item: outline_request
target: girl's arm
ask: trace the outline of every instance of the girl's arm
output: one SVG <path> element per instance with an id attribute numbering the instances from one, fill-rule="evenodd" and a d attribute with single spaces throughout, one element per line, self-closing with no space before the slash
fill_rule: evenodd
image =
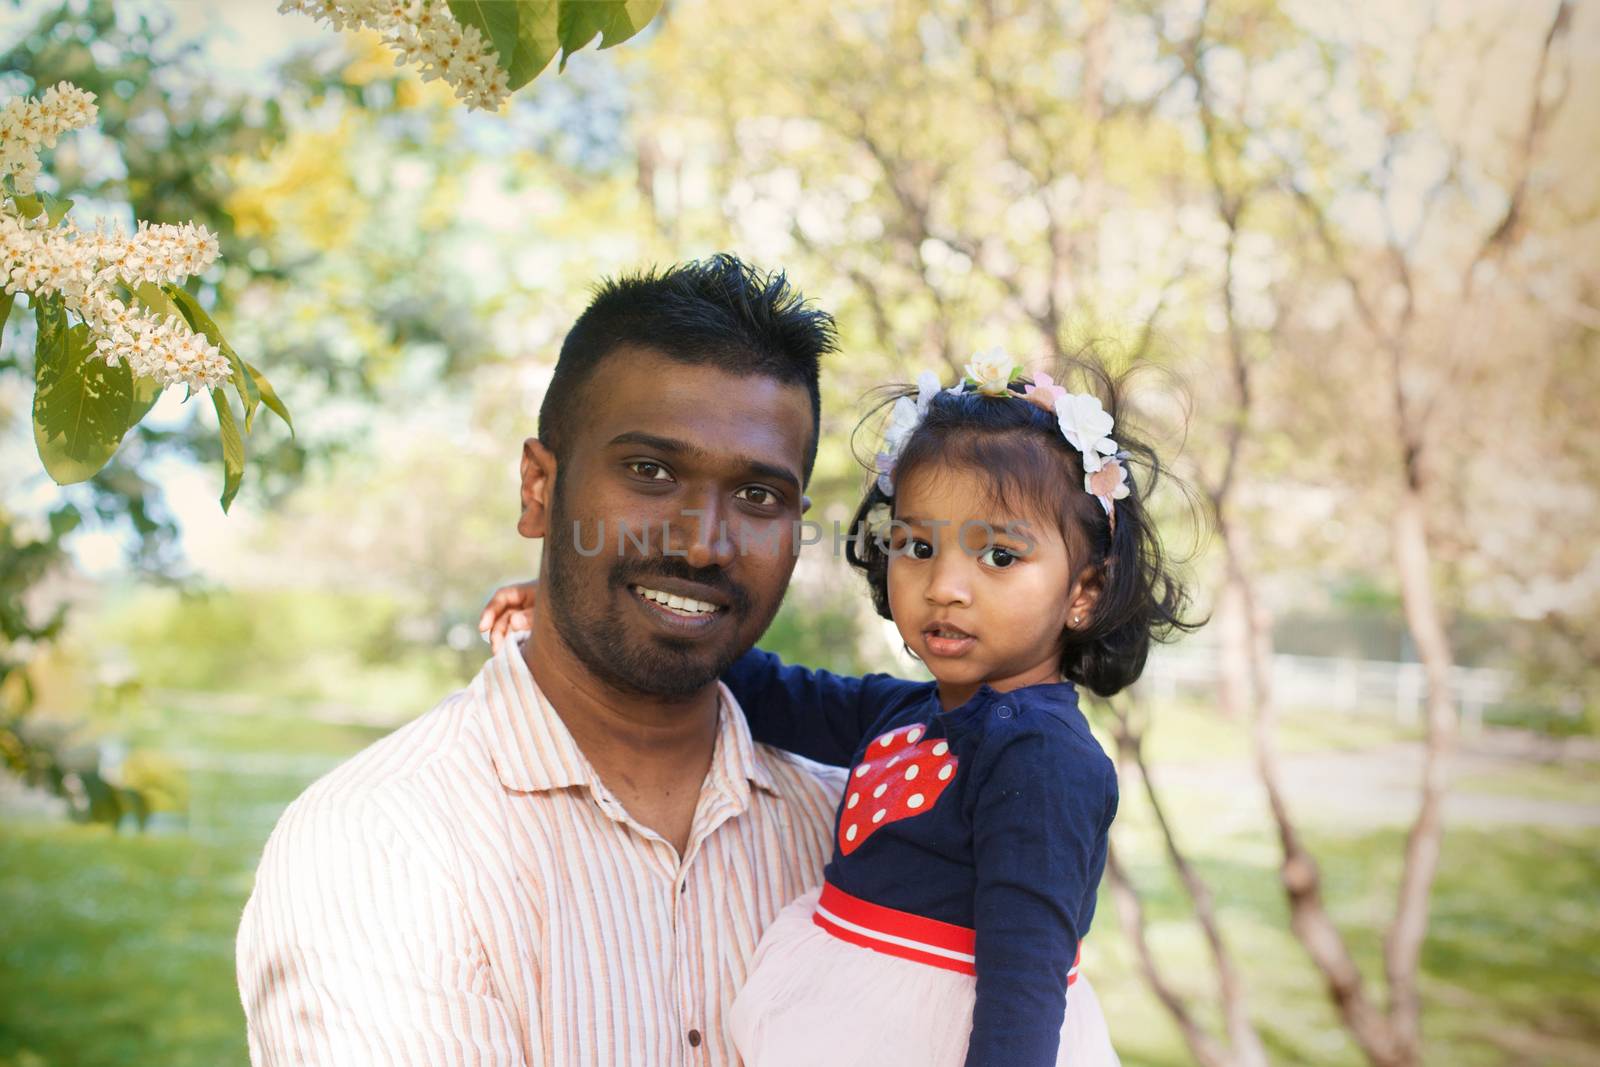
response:
<path id="1" fill-rule="evenodd" d="M 1105 864 L 1107 835 L 1117 802 L 1115 771 L 1103 752 L 1048 726 L 1044 731 L 1025 729 L 996 740 L 994 754 L 981 753 L 974 821 L 976 874 L 975 925 L 976 1001 L 966 1067 L 1051 1067 L 1055 1064 L 1068 990 L 1068 974 L 1073 966 L 1085 917 L 1084 903 L 1096 889 Z"/>
<path id="2" fill-rule="evenodd" d="M 880 674 L 852 678 L 783 664 L 775 655 L 753 649 L 736 662 L 723 677 L 748 720 L 753 739 L 832 765 L 847 766 L 879 715 L 920 684 Z M 531 629 L 531 615 L 538 590 L 537 580 L 497 588 L 482 612 L 479 628 L 496 653 L 512 631 Z"/>
<path id="3" fill-rule="evenodd" d="M 722 677 L 747 718 L 753 739 L 828 764 L 847 767 L 881 714 L 922 685 L 883 674 L 852 677 L 785 664 L 775 655 L 755 648 L 743 655 Z"/>

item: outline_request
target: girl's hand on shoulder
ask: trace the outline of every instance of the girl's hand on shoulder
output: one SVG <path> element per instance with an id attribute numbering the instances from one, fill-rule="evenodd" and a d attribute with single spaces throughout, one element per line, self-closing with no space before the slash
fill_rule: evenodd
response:
<path id="1" fill-rule="evenodd" d="M 500 587 L 492 594 L 480 617 L 479 632 L 490 644 L 493 652 L 497 654 L 512 631 L 532 631 L 532 609 L 537 598 L 537 579 Z"/>

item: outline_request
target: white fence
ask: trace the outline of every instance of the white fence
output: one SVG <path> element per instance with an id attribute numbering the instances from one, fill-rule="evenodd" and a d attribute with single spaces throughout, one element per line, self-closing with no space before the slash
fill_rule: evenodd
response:
<path id="1" fill-rule="evenodd" d="M 1391 713 L 1403 726 L 1421 723 L 1427 682 L 1421 663 L 1398 662 L 1276 654 L 1272 664 L 1273 695 L 1277 704 L 1286 708 L 1306 707 L 1346 712 Z M 1217 650 L 1158 649 L 1151 657 L 1139 686 L 1154 699 L 1170 699 L 1183 695 L 1211 699 L 1220 678 L 1220 654 Z M 1503 670 L 1455 666 L 1451 672 L 1452 697 L 1469 727 L 1481 725 L 1485 711 L 1504 702 L 1512 688 L 1513 675 Z"/>

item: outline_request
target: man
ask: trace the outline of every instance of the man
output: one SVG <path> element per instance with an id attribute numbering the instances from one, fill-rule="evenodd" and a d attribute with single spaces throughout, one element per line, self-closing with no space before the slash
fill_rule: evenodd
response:
<path id="1" fill-rule="evenodd" d="M 315 783 L 286 811 L 268 843 L 239 932 L 238 971 L 254 1064 L 462 1064 L 528 1067 L 644 1067 L 738 1063 L 723 1021 L 763 928 L 784 904 L 820 879 L 842 775 L 752 742 L 737 704 L 715 679 L 767 629 L 794 568 L 793 534 L 817 447 L 819 359 L 833 348 L 833 325 L 777 276 L 762 276 L 728 255 L 706 261 L 605 284 L 567 336 L 540 412 L 539 436 L 523 443 L 520 534 L 544 540 L 540 594 L 527 643 L 508 643 L 465 689 Z"/>

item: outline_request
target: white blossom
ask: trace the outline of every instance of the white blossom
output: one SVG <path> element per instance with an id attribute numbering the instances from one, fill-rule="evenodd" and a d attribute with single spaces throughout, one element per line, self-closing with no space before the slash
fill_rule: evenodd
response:
<path id="1" fill-rule="evenodd" d="M 424 81 L 443 80 L 469 109 L 497 110 L 510 94 L 508 73 L 500 64 L 494 49 L 477 28 L 457 22 L 444 0 L 281 0 L 279 12 L 307 14 L 342 31 L 374 30 L 396 54 L 396 64 L 417 67 Z"/>
<path id="2" fill-rule="evenodd" d="M 90 328 L 94 354 L 113 367 L 126 363 L 135 375 L 152 378 L 162 385 L 183 384 L 195 389 L 210 388 L 229 380 L 233 366 L 221 349 L 177 317 L 125 302 L 116 294 L 146 284 L 176 284 L 209 268 L 219 254 L 217 237 L 204 226 L 139 223 L 132 236 L 115 227 L 81 231 L 68 219 L 53 227 L 44 212 L 27 219 L 13 199 L 0 206 L 0 284 L 8 294 L 24 293 L 34 300 L 55 297 Z M 46 91 L 40 99 L 13 99 L 0 108 L 0 175 L 10 175 L 18 194 L 30 194 L 39 168 L 38 149 L 52 147 L 61 133 L 92 123 L 97 114 L 92 95 L 64 81 Z"/>
<path id="3" fill-rule="evenodd" d="M 37 154 L 41 149 L 53 147 L 61 134 L 91 124 L 97 115 L 94 95 L 67 82 L 61 82 L 45 91 L 41 98 L 18 97 L 8 101 L 0 112 L 0 177 L 10 176 L 18 194 L 32 195 L 41 165 Z"/>

